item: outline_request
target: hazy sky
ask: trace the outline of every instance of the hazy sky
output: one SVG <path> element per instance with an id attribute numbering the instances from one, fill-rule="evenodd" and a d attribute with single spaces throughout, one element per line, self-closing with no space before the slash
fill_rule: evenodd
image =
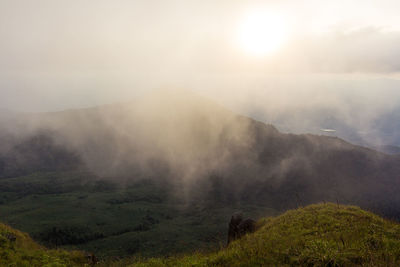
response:
<path id="1" fill-rule="evenodd" d="M 395 0 L 345 0 L 244 1 L 224 0 L 180 1 L 146 0 L 140 1 L 112 0 L 0 0 L 0 108 L 30 111 L 42 111 L 87 106 L 125 100 L 151 89 L 166 87 L 182 87 L 220 96 L 228 92 L 241 95 L 253 90 L 262 91 L 264 87 L 278 76 L 282 79 L 293 80 L 296 87 L 306 87 L 314 80 L 343 80 L 393 79 L 389 82 L 382 80 L 382 87 L 396 88 L 400 63 L 399 59 L 400 47 L 400 2 Z M 285 30 L 285 41 L 272 53 L 256 56 L 247 54 L 238 42 L 238 32 L 245 17 L 261 10 L 267 14 L 275 14 L 283 22 Z"/>

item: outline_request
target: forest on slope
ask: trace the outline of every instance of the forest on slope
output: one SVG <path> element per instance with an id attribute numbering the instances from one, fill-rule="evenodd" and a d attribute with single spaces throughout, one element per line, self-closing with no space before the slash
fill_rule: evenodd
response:
<path id="1" fill-rule="evenodd" d="M 188 92 L 164 92 L 136 101 L 92 108 L 51 113 L 25 114 L 13 114 L 2 119 L 0 135 L 0 220 L 29 233 L 40 242 L 51 246 L 78 247 L 106 256 L 141 254 L 150 256 L 171 254 L 198 248 L 210 249 L 225 241 L 227 223 L 234 210 L 241 210 L 253 218 L 280 213 L 288 209 L 323 201 L 355 204 L 389 218 L 399 219 L 400 198 L 397 193 L 399 188 L 400 160 L 398 156 L 388 155 L 369 149 L 353 145 L 338 138 L 307 134 L 297 135 L 280 133 L 275 127 L 234 113 L 206 99 Z"/>

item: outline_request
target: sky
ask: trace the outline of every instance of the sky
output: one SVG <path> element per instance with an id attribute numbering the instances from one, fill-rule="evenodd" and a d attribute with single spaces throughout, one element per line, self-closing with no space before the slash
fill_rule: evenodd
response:
<path id="1" fill-rule="evenodd" d="M 285 95 L 297 95 L 309 87 L 311 92 L 339 84 L 337 92 L 341 94 L 344 80 L 347 88 L 368 95 L 371 91 L 370 79 L 374 87 L 370 96 L 375 96 L 379 88 L 388 89 L 387 100 L 393 100 L 399 85 L 400 21 L 398 14 L 400 2 L 392 0 L 349 0 L 243 1 L 227 0 L 179 1 L 147 0 L 139 1 L 117 0 L 113 1 L 97 0 L 68 1 L 64 0 L 0 0 L 0 108 L 21 111 L 38 112 L 84 107 L 121 101 L 139 96 L 146 92 L 159 88 L 176 87 L 197 91 L 232 106 L 239 101 L 241 106 L 251 105 L 256 97 L 258 102 L 289 87 L 293 92 Z M 270 53 L 254 55 L 248 52 L 239 39 L 246 20 L 256 15 L 278 17 L 279 23 L 272 22 L 256 27 L 255 36 L 266 35 L 266 43 L 271 43 L 284 33 L 284 40 Z M 244 28 L 246 34 L 253 30 L 251 25 Z"/>

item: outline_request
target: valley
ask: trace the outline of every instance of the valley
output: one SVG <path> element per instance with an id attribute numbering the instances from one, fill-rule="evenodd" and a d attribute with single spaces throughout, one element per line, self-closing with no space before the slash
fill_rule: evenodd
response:
<path id="1" fill-rule="evenodd" d="M 390 219 L 399 220 L 400 199 L 398 195 L 400 166 L 398 156 L 385 154 L 366 148 L 353 145 L 339 138 L 307 134 L 298 135 L 281 133 L 275 127 L 229 111 L 211 101 L 191 93 L 178 92 L 151 96 L 142 102 L 118 104 L 81 110 L 38 114 L 29 118 L 29 130 L 24 123 L 4 129 L 19 129 L 20 136 L 10 135 L 10 131 L 2 130 L 3 141 L 0 156 L 0 221 L 27 232 L 38 242 L 47 246 L 89 251 L 101 258 L 141 255 L 145 257 L 171 255 L 195 251 L 211 251 L 226 244 L 228 220 L 234 212 L 240 210 L 253 219 L 280 214 L 286 210 L 320 202 L 329 202 L 357 205 Z"/>

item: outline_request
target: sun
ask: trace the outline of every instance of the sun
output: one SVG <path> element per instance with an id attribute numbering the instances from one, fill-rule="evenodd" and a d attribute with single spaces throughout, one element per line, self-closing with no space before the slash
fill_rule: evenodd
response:
<path id="1" fill-rule="evenodd" d="M 238 33 L 238 41 L 241 48 L 251 55 L 262 56 L 273 52 L 279 49 L 282 44 L 286 41 L 288 33 L 284 18 L 278 14 L 264 11 L 252 11 L 247 14 L 240 23 Z"/>

